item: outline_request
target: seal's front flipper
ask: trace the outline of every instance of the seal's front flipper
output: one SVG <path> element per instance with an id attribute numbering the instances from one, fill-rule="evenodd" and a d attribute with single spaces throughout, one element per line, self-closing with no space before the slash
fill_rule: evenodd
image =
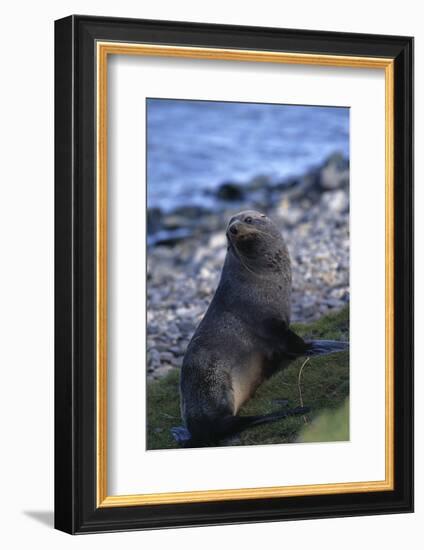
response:
<path id="1" fill-rule="evenodd" d="M 183 426 L 179 426 L 177 427 L 172 427 L 170 431 L 176 442 L 180 444 L 184 444 L 188 442 L 191 438 L 191 435 L 189 431 Z"/>
<path id="2" fill-rule="evenodd" d="M 349 350 L 349 342 L 329 340 L 315 340 L 306 343 L 307 347 L 305 354 L 307 356 L 314 356 L 325 355 Z"/>

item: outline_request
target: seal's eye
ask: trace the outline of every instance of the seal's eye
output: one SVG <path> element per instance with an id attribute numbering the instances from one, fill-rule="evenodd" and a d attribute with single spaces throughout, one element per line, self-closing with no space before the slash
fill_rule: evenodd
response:
<path id="1" fill-rule="evenodd" d="M 253 221 L 252 217 L 248 216 L 249 217 L 246 217 L 244 221 L 245 221 L 245 223 L 251 224 Z"/>

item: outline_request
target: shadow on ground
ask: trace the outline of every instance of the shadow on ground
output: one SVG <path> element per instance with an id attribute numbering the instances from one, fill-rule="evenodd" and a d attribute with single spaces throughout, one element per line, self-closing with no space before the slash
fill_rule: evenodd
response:
<path id="1" fill-rule="evenodd" d="M 54 512 L 52 511 L 24 510 L 23 514 L 50 528 L 54 528 Z"/>

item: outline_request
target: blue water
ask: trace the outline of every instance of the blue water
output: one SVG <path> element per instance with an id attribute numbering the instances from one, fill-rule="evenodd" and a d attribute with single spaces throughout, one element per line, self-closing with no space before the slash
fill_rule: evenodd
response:
<path id="1" fill-rule="evenodd" d="M 257 175 L 266 175 L 277 181 L 290 176 L 300 175 L 312 167 L 321 164 L 332 152 L 341 151 L 348 159 L 349 153 L 349 109 L 341 107 L 302 106 L 200 101 L 147 99 L 147 166 L 148 206 L 168 210 L 178 205 L 198 204 L 210 206 L 213 199 L 207 190 L 214 190 L 224 181 L 246 182 Z"/>

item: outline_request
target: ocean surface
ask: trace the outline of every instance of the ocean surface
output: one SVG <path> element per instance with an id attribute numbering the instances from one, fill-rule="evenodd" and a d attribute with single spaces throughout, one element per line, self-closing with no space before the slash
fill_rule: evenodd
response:
<path id="1" fill-rule="evenodd" d="M 148 206 L 169 210 L 181 205 L 196 204 L 214 207 L 213 193 L 222 183 L 230 181 L 242 184 L 259 175 L 267 176 L 278 182 L 288 177 L 301 175 L 311 168 L 320 165 L 331 153 L 340 152 L 349 158 L 349 109 L 345 107 L 327 107 L 179 100 L 147 99 L 147 176 Z"/>

